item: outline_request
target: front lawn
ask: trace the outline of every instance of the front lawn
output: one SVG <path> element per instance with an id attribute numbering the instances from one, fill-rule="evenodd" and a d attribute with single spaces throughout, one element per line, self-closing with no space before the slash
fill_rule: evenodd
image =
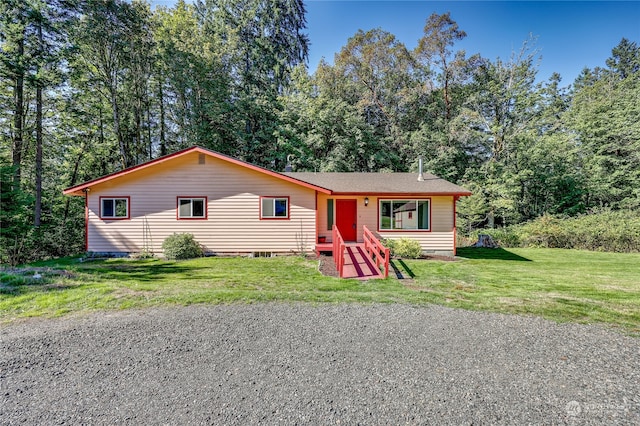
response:
<path id="1" fill-rule="evenodd" d="M 612 324 L 632 333 L 640 332 L 640 254 L 621 254 L 549 249 L 461 249 L 458 254 L 465 259 L 455 262 L 432 260 L 405 260 L 405 264 L 416 277 L 410 281 L 393 279 L 364 282 L 326 277 L 319 274 L 317 261 L 294 257 L 262 258 L 207 258 L 185 261 L 109 259 L 81 262 L 77 259 L 66 259 L 29 265 L 36 268 L 27 272 L 5 270 L 0 273 L 0 322 L 8 322 L 23 317 L 52 316 L 97 310 L 205 303 L 280 301 L 330 302 L 435 303 L 448 306 L 497 312 L 537 315 L 559 321 Z M 36 272 L 43 276 L 39 279 L 32 278 Z"/>
<path id="2" fill-rule="evenodd" d="M 587 323 L 608 323 L 620 326 L 634 333 L 640 333 L 640 254 L 591 252 L 587 251 L 554 249 L 484 249 L 467 248 L 458 250 L 458 255 L 466 259 L 460 262 L 437 262 L 405 261 L 417 276 L 414 289 L 431 294 L 431 301 L 438 304 L 454 306 L 469 309 L 521 314 L 533 314 L 554 320 Z"/>

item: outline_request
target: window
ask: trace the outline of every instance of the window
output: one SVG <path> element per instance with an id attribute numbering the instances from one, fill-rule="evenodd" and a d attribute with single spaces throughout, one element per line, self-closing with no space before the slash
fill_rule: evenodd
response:
<path id="1" fill-rule="evenodd" d="M 129 197 L 100 197 L 100 217 L 103 219 L 108 219 L 112 220 L 121 219 L 129 219 Z"/>
<path id="2" fill-rule="evenodd" d="M 405 230 L 430 231 L 430 200 L 426 199 L 405 199 L 403 200 L 379 200 L 379 230 Z"/>
<path id="3" fill-rule="evenodd" d="M 177 211 L 178 219 L 207 219 L 207 197 L 178 197 L 178 204 Z"/>
<path id="4" fill-rule="evenodd" d="M 261 219 L 289 219 L 289 197 L 261 197 L 261 213 L 260 215 Z"/>

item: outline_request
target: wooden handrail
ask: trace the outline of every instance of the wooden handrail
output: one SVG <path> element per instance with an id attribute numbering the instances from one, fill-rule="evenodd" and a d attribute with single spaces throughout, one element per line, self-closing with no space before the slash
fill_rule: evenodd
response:
<path id="1" fill-rule="evenodd" d="M 344 253 L 346 246 L 344 240 L 339 231 L 335 223 L 332 227 L 333 256 L 336 267 L 340 277 L 343 278 Z"/>
<path id="2" fill-rule="evenodd" d="M 365 225 L 363 227 L 363 237 L 365 246 L 365 250 L 375 262 L 378 270 L 382 264 L 384 267 L 384 278 L 388 278 L 390 254 L 390 249 L 385 247 Z"/>

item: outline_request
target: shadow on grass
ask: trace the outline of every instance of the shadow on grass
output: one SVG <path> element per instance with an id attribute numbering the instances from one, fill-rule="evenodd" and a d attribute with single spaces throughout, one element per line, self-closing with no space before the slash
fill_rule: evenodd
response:
<path id="1" fill-rule="evenodd" d="M 409 267 L 402 259 L 398 259 L 398 263 L 402 266 L 410 277 L 411 278 L 415 278 L 415 274 L 414 273 Z"/>
<path id="2" fill-rule="evenodd" d="M 397 279 L 415 278 L 415 274 L 409 267 L 402 259 L 392 259 L 389 263 Z M 400 266 L 403 268 L 400 270 Z M 396 263 L 397 262 L 399 266 Z"/>
<path id="3" fill-rule="evenodd" d="M 0 295 L 7 296 L 19 296 L 31 293 L 42 293 L 77 289 L 85 285 L 89 281 L 95 279 L 97 283 L 107 280 L 114 280 L 124 283 L 131 282 L 138 283 L 172 279 L 177 282 L 182 279 L 188 279 L 197 276 L 200 267 L 172 263 L 130 262 L 113 262 L 95 261 L 97 262 L 76 263 L 71 273 L 54 267 L 42 268 L 37 271 L 41 273 L 41 278 L 37 279 L 32 278 L 36 269 L 28 269 L 12 271 L 0 271 Z"/>
<path id="4" fill-rule="evenodd" d="M 502 248 L 485 248 L 465 247 L 457 249 L 457 256 L 469 259 L 503 260 L 514 261 L 523 261 L 530 262 L 531 260 L 518 255 Z"/>
<path id="5" fill-rule="evenodd" d="M 83 285 L 81 284 L 63 284 L 51 283 L 47 281 L 43 282 L 37 282 L 32 282 L 14 283 L 12 284 L 0 283 L 0 295 L 7 296 L 19 296 L 31 293 L 42 293 L 75 289 Z"/>
<path id="6" fill-rule="evenodd" d="M 79 271 L 98 277 L 101 279 L 110 278 L 125 281 L 154 281 L 160 279 L 191 277 L 197 270 L 202 268 L 192 266 L 184 266 L 177 264 L 167 263 L 155 264 L 151 263 L 137 264 L 128 264 L 124 263 L 118 264 L 113 263 L 111 264 L 99 264 L 94 267 L 84 268 L 79 268 Z"/>
<path id="7" fill-rule="evenodd" d="M 390 260 L 389 264 L 391 267 L 397 279 L 403 279 L 404 277 L 402 273 L 395 263 L 395 261 L 394 260 Z"/>

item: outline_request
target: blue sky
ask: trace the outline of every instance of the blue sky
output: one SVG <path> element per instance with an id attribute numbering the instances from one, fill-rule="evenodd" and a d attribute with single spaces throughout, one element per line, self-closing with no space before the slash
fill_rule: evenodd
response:
<path id="1" fill-rule="evenodd" d="M 452 17 L 467 34 L 466 38 L 453 47 L 457 50 L 464 49 L 469 54 L 479 53 L 484 57 L 494 60 L 498 57 L 506 61 L 513 51 L 518 51 L 531 34 L 537 38 L 536 46 L 540 56 L 538 80 L 545 80 L 555 71 L 561 74 L 564 85 L 571 84 L 584 67 L 602 66 L 622 37 L 640 43 L 640 1 L 466 1 L 444 1 L 330 0 L 306 0 L 307 14 L 307 30 L 311 43 L 309 54 L 309 70 L 313 73 L 322 57 L 332 64 L 334 56 L 359 29 L 367 30 L 379 27 L 393 34 L 410 49 L 414 48 L 422 34 L 425 22 L 430 14 L 450 12 Z M 169 6 L 174 4 L 175 0 L 151 0 L 151 4 Z"/>

